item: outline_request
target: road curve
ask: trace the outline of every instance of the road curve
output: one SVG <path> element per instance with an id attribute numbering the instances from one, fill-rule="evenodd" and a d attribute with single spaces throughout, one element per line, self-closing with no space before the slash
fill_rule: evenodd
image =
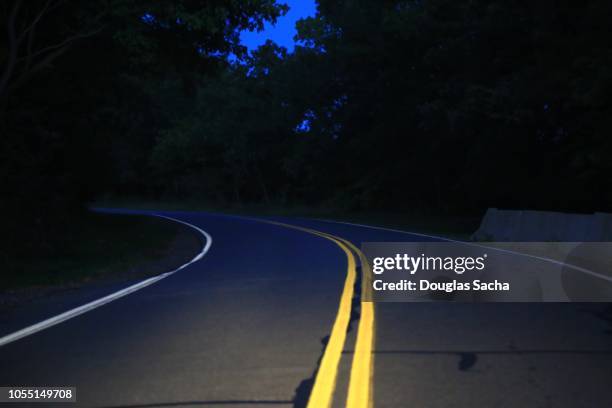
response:
<path id="1" fill-rule="evenodd" d="M 420 241 L 427 237 L 329 222 L 289 218 L 253 219 L 195 212 L 165 212 L 161 214 L 203 229 L 213 237 L 214 245 L 204 257 L 173 274 L 135 292 L 53 326 L 0 347 L 0 385 L 76 386 L 79 406 L 119 407 L 226 406 L 307 406 L 325 370 L 325 355 L 332 347 L 334 329 L 341 315 L 343 297 L 350 287 L 351 256 L 355 257 L 355 278 L 359 278 L 359 244 L 366 241 Z M 353 301 L 348 321 L 341 321 L 339 331 L 344 335 L 329 402 L 333 407 L 478 406 L 612 406 L 612 393 L 607 389 L 612 377 L 612 348 L 608 308 L 596 305 L 558 304 L 378 304 L 370 310 Z M 0 337 L 55 315 L 118 291 L 121 287 L 97 287 L 33 304 L 0 317 Z"/>

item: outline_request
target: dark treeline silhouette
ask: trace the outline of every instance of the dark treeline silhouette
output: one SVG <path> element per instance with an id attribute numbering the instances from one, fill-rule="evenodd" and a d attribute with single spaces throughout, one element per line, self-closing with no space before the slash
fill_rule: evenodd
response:
<path id="1" fill-rule="evenodd" d="M 292 54 L 270 42 L 249 55 L 239 41 L 240 30 L 262 28 L 265 21 L 275 21 L 287 8 L 270 0 L 163 1 L 110 0 L 99 2 L 52 0 L 8 0 L 0 5 L 2 23 L 0 103 L 2 214 L 12 235 L 27 229 L 27 236 L 50 240 L 46 234 L 99 196 L 201 200 L 212 205 L 321 206 L 342 211 L 426 211 L 436 213 L 479 214 L 487 207 L 543 209 L 583 212 L 612 210 L 612 39 L 609 33 L 612 5 L 608 0 L 563 1 L 345 0 L 319 0 L 317 16 L 298 22 L 298 44 Z"/>

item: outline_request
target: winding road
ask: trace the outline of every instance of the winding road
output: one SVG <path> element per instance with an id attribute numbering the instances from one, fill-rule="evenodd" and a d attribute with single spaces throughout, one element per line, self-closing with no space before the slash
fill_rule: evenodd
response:
<path id="1" fill-rule="evenodd" d="M 36 302 L 0 317 L 0 386 L 76 386 L 78 406 L 109 407 L 177 407 L 186 406 L 257 407 L 493 407 L 611 407 L 612 403 L 612 316 L 608 304 L 564 304 L 360 303 L 363 277 L 360 243 L 371 241 L 421 241 L 435 238 L 393 230 L 327 221 L 280 217 L 254 218 L 195 212 L 164 212 L 111 210 L 115 212 L 160 215 L 190 225 L 202 234 L 202 252 L 182 268 L 146 281 L 100 286 Z"/>

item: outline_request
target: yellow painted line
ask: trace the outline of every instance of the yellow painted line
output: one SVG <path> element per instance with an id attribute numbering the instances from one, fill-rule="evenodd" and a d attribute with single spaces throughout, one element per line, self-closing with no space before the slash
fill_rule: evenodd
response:
<path id="1" fill-rule="evenodd" d="M 299 230 L 328 239 L 340 247 L 346 254 L 348 261 L 348 269 L 336 318 L 329 339 L 319 366 L 308 403 L 307 408 L 331 408 L 337 378 L 338 368 L 343 350 L 350 319 L 351 306 L 356 278 L 356 266 L 354 253 L 358 254 L 362 270 L 362 279 L 361 308 L 354 354 L 351 368 L 346 408 L 373 408 L 373 379 L 374 363 L 373 359 L 374 337 L 374 305 L 371 294 L 372 286 L 369 264 L 364 254 L 351 242 L 342 238 L 308 228 L 272 221 L 255 219 L 259 221 Z M 370 299 L 369 303 L 363 300 Z"/>
<path id="2" fill-rule="evenodd" d="M 356 265 L 355 258 L 349 247 L 347 242 L 337 237 L 311 229 L 272 221 L 264 221 L 273 224 L 299 230 L 328 239 L 336 244 L 345 252 L 348 262 L 347 273 L 336 318 L 332 328 L 329 340 L 325 348 L 315 379 L 308 403 L 307 408 L 326 408 L 331 407 L 337 378 L 338 368 L 345 342 L 349 323 L 356 276 Z"/>
<path id="3" fill-rule="evenodd" d="M 352 362 L 346 407 L 351 408 L 368 408 L 373 407 L 373 385 L 374 365 L 373 356 L 375 327 L 374 326 L 374 305 L 371 294 L 372 289 L 370 268 L 367 259 L 363 253 L 349 241 L 343 240 L 352 250 L 358 254 L 362 268 L 361 307 L 357 338 Z M 369 299 L 366 303 L 365 299 Z"/>

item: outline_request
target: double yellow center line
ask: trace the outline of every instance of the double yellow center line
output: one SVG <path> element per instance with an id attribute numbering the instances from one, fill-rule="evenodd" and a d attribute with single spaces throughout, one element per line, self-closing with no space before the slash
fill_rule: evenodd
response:
<path id="1" fill-rule="evenodd" d="M 372 352 L 374 344 L 374 305 L 369 294 L 371 287 L 369 265 L 365 256 L 357 247 L 347 240 L 330 234 L 303 227 L 271 221 L 264 221 L 268 223 L 298 230 L 330 240 L 340 247 L 345 253 L 347 257 L 347 272 L 336 318 L 333 325 L 329 340 L 325 348 L 315 379 L 308 403 L 307 408 L 327 408 L 332 406 L 339 365 L 344 348 L 350 319 L 352 302 L 357 275 L 355 254 L 359 257 L 362 273 L 361 292 L 361 307 L 357 335 L 351 368 L 347 398 L 345 406 L 349 408 L 369 408 L 373 406 L 373 356 Z"/>

